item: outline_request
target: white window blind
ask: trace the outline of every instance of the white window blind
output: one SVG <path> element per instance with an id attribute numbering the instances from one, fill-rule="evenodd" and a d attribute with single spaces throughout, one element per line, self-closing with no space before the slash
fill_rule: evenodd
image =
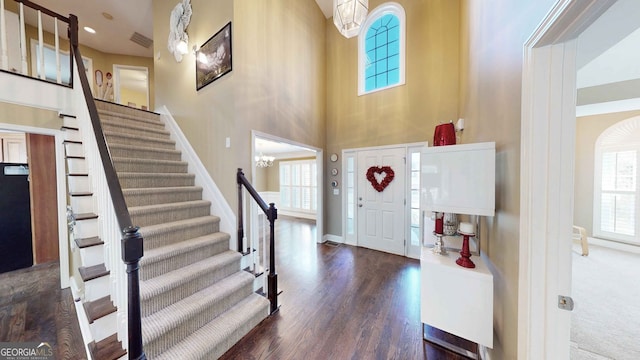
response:
<path id="1" fill-rule="evenodd" d="M 281 208 L 285 210 L 309 212 L 317 212 L 317 172 L 315 159 L 309 160 L 285 161 L 280 161 L 280 186 Z"/>
<path id="2" fill-rule="evenodd" d="M 603 152 L 602 157 L 601 192 L 600 205 L 600 230 L 609 233 L 631 236 L 635 236 L 636 222 L 637 180 L 637 150 L 627 150 L 625 151 L 617 151 Z"/>

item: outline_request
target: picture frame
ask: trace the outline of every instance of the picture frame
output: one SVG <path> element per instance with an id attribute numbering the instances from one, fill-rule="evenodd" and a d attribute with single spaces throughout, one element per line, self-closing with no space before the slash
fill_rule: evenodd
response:
<path id="1" fill-rule="evenodd" d="M 221 29 L 204 43 L 196 52 L 196 90 L 200 90 L 207 85 L 232 71 L 232 36 L 231 21 Z"/>

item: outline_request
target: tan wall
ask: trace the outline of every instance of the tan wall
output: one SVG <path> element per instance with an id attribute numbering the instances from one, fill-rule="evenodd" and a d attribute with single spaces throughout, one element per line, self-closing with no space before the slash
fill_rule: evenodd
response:
<path id="1" fill-rule="evenodd" d="M 0 102 L 0 123 L 6 123 L 16 125 L 39 128 L 43 128 L 59 130 L 63 122 L 61 118 L 59 118 L 57 112 L 53 111 L 12 104 L 8 103 Z"/>
<path id="2" fill-rule="evenodd" d="M 574 224 L 585 228 L 589 236 L 593 235 L 594 172 L 595 156 L 595 144 L 599 136 L 608 128 L 619 122 L 635 116 L 640 116 L 640 111 L 629 111 L 625 112 L 580 117 L 577 119 L 576 128 L 576 148 L 575 169 L 574 192 Z"/>
<path id="3" fill-rule="evenodd" d="M 135 107 L 140 108 L 142 105 L 147 106 L 147 98 L 146 93 L 127 88 L 120 88 L 120 94 L 121 104 L 126 105 L 130 102 L 135 104 Z"/>
<path id="4" fill-rule="evenodd" d="M 235 180 L 236 167 L 244 168 L 246 177 L 251 179 L 251 129 L 319 148 L 324 147 L 325 111 L 325 19 L 314 0 L 272 0 L 268 1 L 192 0 L 193 15 L 188 29 L 190 44 L 201 45 L 227 23 L 232 20 L 232 71 L 197 92 L 195 82 L 195 58 L 189 53 L 180 64 L 176 62 L 166 48 L 166 40 L 155 40 L 154 53 L 161 53 L 154 65 L 156 82 L 156 104 L 167 106 L 232 208 L 236 208 L 237 199 Z M 176 1 L 162 0 L 153 2 L 154 16 L 154 39 L 167 39 L 169 15 Z M 225 137 L 231 137 L 231 148 L 225 148 Z"/>
<path id="5" fill-rule="evenodd" d="M 439 0 L 429 1 L 399 0 L 406 13 L 406 84 L 395 88 L 362 96 L 357 96 L 357 76 L 358 66 L 357 37 L 347 39 L 340 35 L 330 18 L 326 20 L 328 45 L 327 62 L 328 75 L 327 96 L 327 137 L 326 154 L 340 153 L 344 149 L 426 141 L 432 142 L 434 128 L 438 123 L 458 119 L 459 75 L 459 36 L 460 0 Z M 342 214 L 341 197 L 332 195 L 332 189 L 329 180 L 324 182 L 326 234 L 342 235 Z M 326 158 L 325 169 L 337 168 L 342 174 L 341 163 L 331 163 Z M 372 10 L 385 1 L 371 0 L 368 9 Z"/>
<path id="6" fill-rule="evenodd" d="M 523 45 L 554 4 L 555 0 L 525 1 L 501 0 L 490 1 L 462 0 L 460 91 L 460 117 L 465 118 L 465 127 L 462 142 L 469 143 L 488 141 L 496 141 L 496 216 L 487 220 L 488 234 L 483 241 L 483 249 L 489 257 L 493 267 L 494 281 L 494 346 L 491 359 L 517 359 L 518 286 L 520 177 L 520 146 Z"/>

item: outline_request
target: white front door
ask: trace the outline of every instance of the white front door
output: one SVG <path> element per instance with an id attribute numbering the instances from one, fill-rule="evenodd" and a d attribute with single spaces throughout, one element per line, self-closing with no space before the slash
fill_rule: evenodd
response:
<path id="1" fill-rule="evenodd" d="M 357 167 L 357 197 L 356 201 L 357 209 L 358 245 L 376 250 L 387 252 L 399 255 L 405 255 L 405 181 L 405 148 L 392 148 L 388 149 L 367 150 L 358 152 Z M 391 174 L 380 170 L 387 166 L 393 171 L 393 180 L 381 191 L 376 190 L 367 177 L 367 172 L 372 169 L 370 178 L 377 184 L 383 184 Z"/>

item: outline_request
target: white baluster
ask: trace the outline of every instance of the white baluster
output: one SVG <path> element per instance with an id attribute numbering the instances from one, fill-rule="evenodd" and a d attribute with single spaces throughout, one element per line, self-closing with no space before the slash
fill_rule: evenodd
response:
<path id="1" fill-rule="evenodd" d="M 55 49 L 56 63 L 57 83 L 60 84 L 62 83 L 61 76 L 60 57 L 59 38 L 58 25 L 58 21 L 56 17 L 53 18 L 54 21 L 55 39 Z"/>
<path id="2" fill-rule="evenodd" d="M 28 45 L 26 41 L 25 25 L 24 8 L 24 4 L 20 2 L 19 6 L 20 12 L 20 36 L 21 58 L 21 63 L 22 65 L 21 72 L 24 76 L 28 74 L 27 51 L 26 51 Z"/>
<path id="3" fill-rule="evenodd" d="M 0 67 L 4 70 L 8 70 L 8 60 L 6 30 L 6 24 L 5 11 L 4 0 L 0 0 L 0 45 L 1 49 L 0 60 Z"/>
<path id="4" fill-rule="evenodd" d="M 43 33 L 42 18 L 42 14 L 40 10 L 38 10 L 38 26 L 39 48 L 39 61 L 38 66 L 39 64 L 40 79 L 46 80 L 45 68 L 44 53 L 44 42 Z"/>

